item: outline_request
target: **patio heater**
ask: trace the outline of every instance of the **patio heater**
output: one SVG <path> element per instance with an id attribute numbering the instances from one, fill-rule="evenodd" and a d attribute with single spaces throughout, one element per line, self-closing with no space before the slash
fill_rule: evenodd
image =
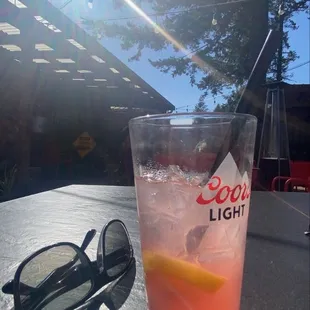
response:
<path id="1" fill-rule="evenodd" d="M 278 13 L 278 29 L 280 36 L 280 42 L 277 54 L 277 63 L 276 82 L 267 84 L 267 91 L 261 135 L 260 145 L 258 153 L 257 166 L 263 173 L 260 174 L 260 180 L 262 186 L 269 189 L 273 178 L 277 176 L 290 176 L 290 166 L 289 141 L 288 137 L 286 113 L 285 98 L 284 83 L 282 82 L 283 76 L 282 68 L 283 56 L 283 36 L 285 11 L 284 0 L 280 0 L 280 3 Z M 282 182 L 280 180 L 277 185 L 277 190 L 280 191 L 283 186 Z"/>
<path id="2" fill-rule="evenodd" d="M 263 114 L 264 106 L 264 100 L 260 100 L 260 93 L 259 95 L 260 86 L 264 81 L 270 64 L 275 53 L 279 46 L 281 38 L 279 31 L 275 30 L 270 30 L 268 34 L 265 42 L 262 48 L 251 73 L 246 86 L 240 98 L 237 106 L 235 112 L 240 113 L 246 113 L 250 114 L 255 115 L 260 119 L 262 119 L 261 115 Z M 261 132 L 258 127 L 257 136 L 262 133 Z M 259 169 L 258 168 L 257 164 L 255 169 Z"/>
<path id="3" fill-rule="evenodd" d="M 277 176 L 290 176 L 290 164 L 289 143 L 287 127 L 284 84 L 283 82 L 277 82 L 275 83 L 267 84 L 267 92 L 264 113 L 263 123 L 259 150 L 257 163 L 257 167 L 262 171 L 260 179 L 261 185 L 267 188 L 269 188 L 273 178 Z M 276 189 L 280 191 L 283 187 L 283 184 L 279 181 Z"/>

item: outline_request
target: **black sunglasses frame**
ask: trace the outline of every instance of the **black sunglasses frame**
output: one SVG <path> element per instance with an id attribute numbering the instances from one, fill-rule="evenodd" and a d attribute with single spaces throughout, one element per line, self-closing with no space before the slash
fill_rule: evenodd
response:
<path id="1" fill-rule="evenodd" d="M 84 251 L 89 243 L 80 247 L 73 243 L 69 242 L 60 242 L 44 247 L 27 257 L 19 266 L 16 271 L 13 282 L 14 306 L 14 310 L 23 310 L 21 299 L 20 284 L 20 279 L 22 271 L 27 264 L 34 258 L 44 252 L 59 246 L 67 246 L 73 248 L 76 252 L 80 260 L 85 260 L 90 268 L 91 273 L 88 278 L 91 282 L 91 287 L 88 294 L 79 301 L 71 306 L 64 309 L 65 310 L 72 310 L 82 305 L 101 288 L 108 283 L 117 279 L 129 269 L 134 256 L 134 252 L 127 228 L 123 222 L 117 219 L 115 219 L 108 222 L 103 228 L 100 235 L 97 251 L 97 261 L 92 262 Z M 108 229 L 112 223 L 117 223 L 121 225 L 126 234 L 130 253 L 129 252 L 130 257 L 127 264 L 122 271 L 113 276 L 109 276 L 105 267 L 107 265 L 107 256 L 105 252 L 105 237 Z M 89 242 L 94 238 L 95 231 L 92 232 L 94 233 Z"/>

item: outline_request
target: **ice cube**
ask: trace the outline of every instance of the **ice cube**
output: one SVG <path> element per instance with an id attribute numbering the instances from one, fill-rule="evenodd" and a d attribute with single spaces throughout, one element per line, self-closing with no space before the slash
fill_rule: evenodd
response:
<path id="1" fill-rule="evenodd" d="M 199 152 L 199 153 L 207 149 L 207 142 L 204 140 L 203 140 L 199 142 L 198 143 L 195 148 L 194 151 L 195 152 Z"/>
<path id="2" fill-rule="evenodd" d="M 177 256 L 180 252 L 184 251 L 184 246 L 185 242 L 183 230 L 178 221 L 175 217 L 166 214 L 160 213 L 155 213 L 145 214 L 145 213 L 141 215 L 141 220 L 143 224 L 141 235 L 144 242 L 147 246 L 160 249 L 169 253 L 169 254 Z"/>
<path id="3" fill-rule="evenodd" d="M 228 238 L 226 233 L 226 229 L 225 225 L 210 225 L 201 243 L 197 252 L 200 253 L 198 259 L 199 263 L 205 263 L 213 261 L 219 259 L 231 259 L 235 257 L 235 251 L 231 246 Z"/>
<path id="4" fill-rule="evenodd" d="M 238 256 L 242 255 L 246 241 L 246 222 L 245 224 L 241 223 L 235 223 L 226 228 L 226 232 L 228 243 L 229 241 L 230 246 L 236 254 L 236 256 Z"/>
<path id="5" fill-rule="evenodd" d="M 182 184 L 178 183 L 168 183 L 166 186 L 168 191 L 166 203 L 167 207 L 167 212 L 172 215 L 179 219 L 183 218 L 188 211 L 189 208 L 195 201 L 192 196 L 189 188 L 188 188 Z"/>
<path id="6" fill-rule="evenodd" d="M 239 245 L 241 241 L 240 238 L 240 227 L 239 223 L 235 223 L 227 226 L 225 230 L 227 238 L 228 241 L 231 247 L 234 248 Z"/>
<path id="7" fill-rule="evenodd" d="M 198 257 L 197 261 L 202 265 L 207 263 L 214 262 L 221 260 L 231 260 L 235 258 L 235 252 L 228 249 L 224 250 L 216 250 L 212 251 L 208 250 L 207 251 L 203 251 L 202 254 L 199 254 Z"/>
<path id="8" fill-rule="evenodd" d="M 169 180 L 175 182 L 179 182 L 186 183 L 186 176 L 185 174 L 178 165 L 169 165 L 167 171 L 167 176 Z"/>
<path id="9" fill-rule="evenodd" d="M 185 246 L 188 253 L 191 253 L 195 251 L 199 246 L 204 236 L 207 231 L 208 227 L 207 225 L 197 225 L 189 231 L 186 235 L 186 242 Z"/>
<path id="10" fill-rule="evenodd" d="M 195 173 L 191 173 L 187 175 L 187 183 L 191 185 L 191 186 L 195 186 L 197 187 L 202 185 L 204 180 L 208 179 L 208 172 L 204 172 L 206 173 L 199 173 L 201 174 Z"/>

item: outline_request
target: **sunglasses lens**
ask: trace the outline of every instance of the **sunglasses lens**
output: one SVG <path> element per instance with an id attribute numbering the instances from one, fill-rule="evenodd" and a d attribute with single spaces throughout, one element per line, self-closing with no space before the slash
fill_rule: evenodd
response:
<path id="1" fill-rule="evenodd" d="M 110 223 L 106 229 L 105 235 L 102 240 L 104 243 L 103 247 L 105 252 L 104 260 L 105 260 L 104 266 L 109 277 L 113 277 L 117 276 L 123 273 L 130 263 L 133 255 L 131 245 L 126 228 L 120 221 L 115 221 Z"/>
<path id="2" fill-rule="evenodd" d="M 20 275 L 19 284 L 19 288 L 23 310 L 38 309 L 43 309 L 47 310 L 56 309 L 65 309 L 74 305 L 84 298 L 90 292 L 92 285 L 91 267 L 84 254 L 78 251 L 73 247 L 65 245 L 61 245 L 49 249 L 37 255 L 25 265 Z"/>

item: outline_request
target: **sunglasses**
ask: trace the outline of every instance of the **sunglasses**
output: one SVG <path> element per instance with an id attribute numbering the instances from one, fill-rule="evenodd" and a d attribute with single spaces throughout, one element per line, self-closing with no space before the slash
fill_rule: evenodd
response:
<path id="1" fill-rule="evenodd" d="M 38 310 L 42 309 L 47 310 L 71 310 L 81 305 L 101 288 L 105 285 L 115 280 L 128 271 L 131 265 L 133 258 L 133 250 L 127 229 L 122 221 L 118 220 L 112 220 L 103 227 L 100 236 L 97 251 L 97 257 L 96 261 L 90 261 L 85 252 L 86 249 L 96 234 L 96 230 L 93 229 L 88 231 L 80 247 L 70 242 L 64 242 L 58 243 L 42 248 L 25 259 L 18 267 L 13 280 L 6 283 L 2 288 L 3 294 L 14 294 L 14 310 Z"/>

